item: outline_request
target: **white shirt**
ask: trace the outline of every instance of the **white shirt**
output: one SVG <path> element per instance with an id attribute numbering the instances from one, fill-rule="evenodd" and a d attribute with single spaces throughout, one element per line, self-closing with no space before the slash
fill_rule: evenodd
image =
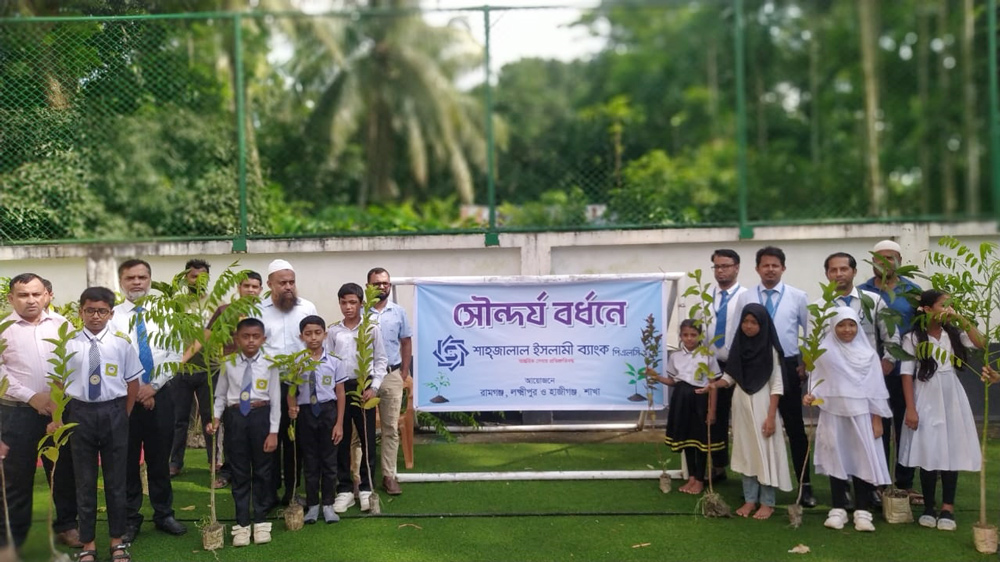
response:
<path id="1" fill-rule="evenodd" d="M 900 344 L 900 330 L 895 329 L 891 337 L 884 318 L 880 317 L 880 312 L 888 307 L 879 294 L 854 287 L 848 295 L 836 295 L 832 307 L 847 306 L 857 312 L 861 322 L 861 328 L 873 349 L 878 349 L 878 341 Z M 884 349 L 882 358 L 894 363 L 896 361 L 886 345 Z M 827 303 L 821 298 L 812 303 L 822 307 Z M 809 328 L 807 326 L 807 333 L 811 332 L 812 318 L 810 314 Z M 865 299 L 870 299 L 870 305 L 865 306 Z M 851 297 L 848 302 L 847 296 Z"/>
<path id="2" fill-rule="evenodd" d="M 669 353 L 666 370 L 667 376 L 683 381 L 695 387 L 704 387 L 719 374 L 719 367 L 715 357 L 711 356 L 698 355 L 686 349 L 682 344 L 680 349 Z M 705 362 L 711 371 L 711 375 L 697 379 L 698 364 Z"/>
<path id="3" fill-rule="evenodd" d="M 67 379 L 66 394 L 74 399 L 86 402 L 105 402 L 126 396 L 128 383 L 139 378 L 144 371 L 139 359 L 138 354 L 125 337 L 112 332 L 110 323 L 96 336 L 85 328 L 81 330 L 67 344 L 67 352 L 76 354 L 70 358 L 68 365 L 71 371 Z M 100 364 L 99 371 L 101 379 L 100 396 L 95 400 L 89 399 L 90 359 L 92 341 L 97 341 L 100 355 Z"/>
<path id="4" fill-rule="evenodd" d="M 266 340 L 263 345 L 263 352 L 267 355 L 273 357 L 284 354 L 292 354 L 305 349 L 305 345 L 299 337 L 300 333 L 299 322 L 307 316 L 318 314 L 314 304 L 304 298 L 298 298 L 294 307 L 289 312 L 283 312 L 274 305 L 273 299 L 268 299 L 261 303 L 259 319 L 264 322 Z"/>
<path id="5" fill-rule="evenodd" d="M 945 352 L 946 356 L 951 357 L 954 353 L 950 336 L 942 329 L 940 340 L 928 334 L 928 342 L 936 348 L 932 355 L 938 366 L 935 372 L 934 376 L 953 373 L 954 369 L 952 361 L 940 361 L 936 356 L 938 350 Z M 917 345 L 915 332 L 910 332 L 902 339 L 902 349 L 915 357 Z M 900 375 L 916 375 L 917 361 L 907 360 L 900 363 Z M 975 347 L 966 332 L 961 332 L 960 342 L 969 350 Z"/>
<path id="6" fill-rule="evenodd" d="M 738 306 L 738 297 L 748 290 L 737 283 L 726 290 L 729 297 L 726 307 L 726 318 L 725 337 L 722 347 L 717 347 L 712 343 L 711 347 L 718 361 L 726 361 L 740 321 L 738 317 L 741 310 Z M 715 335 L 718 310 L 723 298 L 721 288 L 717 286 L 713 289 L 713 305 L 709 307 L 711 312 L 711 320 L 706 333 L 706 339 L 711 340 Z"/>
<path id="7" fill-rule="evenodd" d="M 59 327 L 68 321 L 58 314 L 43 310 L 38 324 L 32 324 L 13 312 L 1 321 L 12 320 L 16 321 L 1 334 L 7 342 L 7 348 L 0 357 L 0 375 L 7 377 L 10 384 L 4 399 L 27 403 L 36 393 L 48 391 L 47 374 L 53 367 L 47 360 L 52 357 L 54 345 L 44 340 L 57 338 Z"/>
<path id="8" fill-rule="evenodd" d="M 215 391 L 214 417 L 220 420 L 226 407 L 239 405 L 244 373 L 248 363 L 252 363 L 252 381 L 249 401 L 269 401 L 270 414 L 269 419 L 270 428 L 268 433 L 277 433 L 280 425 L 281 409 L 281 390 L 278 370 L 271 364 L 262 352 L 258 352 L 253 358 L 247 358 L 244 354 L 240 353 L 229 356 L 223 364 Z"/>
<path id="9" fill-rule="evenodd" d="M 326 348 L 342 361 L 342 368 L 349 380 L 357 380 L 356 370 L 358 369 L 356 339 L 361 322 L 352 329 L 345 327 L 342 321 L 329 327 L 327 331 Z M 372 390 L 378 391 L 387 372 L 388 361 L 385 351 L 381 332 L 376 326 L 372 326 L 373 346 L 374 356 L 370 376 L 372 380 L 371 385 Z"/>
<path id="10" fill-rule="evenodd" d="M 804 291 L 788 285 L 780 281 L 773 289 L 772 301 L 776 305 L 772 318 L 782 349 L 785 358 L 796 357 L 799 353 L 799 339 L 800 329 L 805 330 L 808 325 L 808 297 Z M 740 313 L 747 303 L 758 303 L 766 307 L 767 297 L 766 288 L 762 285 L 758 285 L 742 293 L 739 297 L 737 307 Z M 741 319 L 735 320 L 738 324 Z"/>
<path id="11" fill-rule="evenodd" d="M 149 318 L 147 313 L 144 318 L 146 326 L 148 341 L 152 354 L 154 369 L 150 382 L 154 389 L 158 390 L 172 379 L 176 372 L 169 364 L 179 362 L 183 356 L 181 352 L 164 348 L 157 345 L 156 336 L 162 328 Z M 114 307 L 114 313 L 109 324 L 113 330 L 127 336 L 133 348 L 138 354 L 139 348 L 138 338 L 135 324 L 137 315 L 135 303 L 126 300 Z"/>
<path id="12" fill-rule="evenodd" d="M 348 381 L 348 376 L 344 369 L 342 361 L 326 352 L 326 348 L 315 371 L 305 373 L 305 382 L 298 387 L 297 403 L 301 405 L 309 405 L 312 384 L 316 385 L 317 402 L 322 403 L 336 400 L 336 385 Z"/>

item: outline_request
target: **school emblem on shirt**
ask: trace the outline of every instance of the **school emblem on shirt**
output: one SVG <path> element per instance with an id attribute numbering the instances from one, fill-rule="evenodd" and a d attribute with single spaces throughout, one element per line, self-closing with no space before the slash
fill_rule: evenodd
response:
<path id="1" fill-rule="evenodd" d="M 331 385 L 332 381 L 332 376 L 328 375 L 322 377 L 322 385 L 327 386 Z"/>
<path id="2" fill-rule="evenodd" d="M 116 364 L 108 363 L 105 366 L 105 376 L 112 377 L 116 377 L 118 373 L 118 367 Z"/>
<path id="3" fill-rule="evenodd" d="M 255 386 L 257 389 L 262 391 L 267 390 L 269 380 L 265 379 L 261 379 L 256 381 Z"/>
<path id="4" fill-rule="evenodd" d="M 101 380 L 100 376 L 96 374 L 92 374 L 90 378 L 90 384 L 95 385 L 96 385 L 100 384 Z"/>
<path id="5" fill-rule="evenodd" d="M 244 401 L 248 401 L 250 398 L 250 393 L 251 392 L 243 390 L 245 391 L 242 391 L 240 396 L 240 400 Z"/>

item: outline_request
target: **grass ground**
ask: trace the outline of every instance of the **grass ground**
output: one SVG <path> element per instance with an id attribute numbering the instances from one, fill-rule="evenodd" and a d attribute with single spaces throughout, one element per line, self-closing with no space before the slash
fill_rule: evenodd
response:
<path id="1" fill-rule="evenodd" d="M 272 544 L 236 549 L 229 546 L 213 554 L 202 550 L 196 522 L 208 512 L 208 472 L 203 451 L 189 450 L 185 470 L 174 482 L 176 516 L 190 527 L 188 535 L 173 538 L 153 529 L 147 506 L 147 521 L 132 550 L 136 560 L 251 561 L 364 560 L 368 561 L 615 560 L 796 560 L 802 556 L 786 552 L 801 542 L 812 549 L 809 560 L 983 560 L 996 558 L 978 554 L 972 544 L 972 527 L 978 513 L 978 474 L 961 474 L 956 505 L 958 530 L 950 533 L 909 525 L 889 525 L 876 516 L 876 533 L 856 533 L 850 525 L 841 532 L 822 527 L 828 504 L 806 511 L 802 528 L 790 529 L 783 506 L 794 501 L 794 494 L 778 494 L 779 510 L 770 521 L 705 519 L 695 514 L 697 498 L 676 492 L 661 494 L 655 481 L 488 482 L 404 484 L 404 495 L 391 498 L 383 494 L 383 517 L 365 517 L 354 506 L 338 525 L 311 525 L 298 532 L 285 531 L 283 521 L 276 518 Z M 416 446 L 416 472 L 461 471 L 645 469 L 657 462 L 656 442 L 623 442 L 608 434 L 596 434 L 573 443 L 447 443 L 434 441 Z M 46 491 L 40 470 L 36 482 L 35 523 L 23 554 L 26 560 L 48 560 L 45 524 Z M 732 507 L 740 506 L 742 490 L 737 476 L 716 487 Z M 228 488 L 217 495 L 220 518 L 230 523 L 233 516 L 232 498 Z M 996 521 L 1000 488 L 995 467 L 988 491 L 992 520 Z M 826 477 L 816 477 L 814 486 L 821 503 L 830 501 Z M 98 522 L 101 560 L 107 560 L 107 524 Z M 994 468 L 1000 460 L 1000 444 L 993 442 L 987 455 Z M 679 458 L 671 457 L 669 467 L 679 467 Z"/>

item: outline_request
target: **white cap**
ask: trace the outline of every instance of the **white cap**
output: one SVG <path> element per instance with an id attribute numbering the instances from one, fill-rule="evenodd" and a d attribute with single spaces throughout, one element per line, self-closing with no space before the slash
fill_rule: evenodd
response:
<path id="1" fill-rule="evenodd" d="M 882 240 L 875 245 L 872 251 L 877 252 L 887 250 L 893 251 L 900 255 L 901 255 L 901 246 L 897 242 L 890 240 Z"/>
<path id="2" fill-rule="evenodd" d="M 267 272 L 268 277 L 275 272 L 283 270 L 288 270 L 294 272 L 292 265 L 288 261 L 281 259 L 275 259 L 268 265 Z"/>

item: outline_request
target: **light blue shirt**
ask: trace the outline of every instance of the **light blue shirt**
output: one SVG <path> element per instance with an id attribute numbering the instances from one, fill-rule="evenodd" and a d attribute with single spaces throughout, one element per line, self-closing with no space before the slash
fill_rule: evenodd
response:
<path id="1" fill-rule="evenodd" d="M 809 320 L 808 305 L 808 295 L 803 291 L 780 282 L 773 288 L 776 292 L 772 295 L 772 299 L 776 306 L 772 318 L 785 358 L 794 357 L 799 354 L 799 339 L 800 329 L 804 332 L 807 328 Z M 746 304 L 757 303 L 766 306 L 768 296 L 764 285 L 757 285 L 740 294 L 737 308 L 741 318 L 733 318 L 738 324 L 742 319 L 742 311 Z"/>
<path id="2" fill-rule="evenodd" d="M 305 382 L 298 387 L 297 403 L 301 405 L 310 405 L 311 385 L 315 384 L 318 403 L 323 403 L 336 400 L 336 384 L 345 382 L 349 379 L 343 368 L 343 361 L 329 354 L 324 347 L 323 355 L 318 366 L 315 370 L 305 374 Z"/>
<path id="3" fill-rule="evenodd" d="M 377 322 L 382 335 L 382 339 L 389 366 L 401 364 L 400 341 L 404 338 L 412 338 L 412 330 L 405 309 L 389 300 L 383 310 L 372 309 L 373 319 Z"/>
<path id="4" fill-rule="evenodd" d="M 72 398 L 84 402 L 105 402 L 128 396 L 128 383 L 139 378 L 144 369 L 139 360 L 138 354 L 127 339 L 111 331 L 110 324 L 98 334 L 92 334 L 85 328 L 80 330 L 67 344 L 67 353 L 74 354 L 69 360 L 68 366 L 71 370 L 65 389 L 66 394 Z M 89 399 L 90 357 L 91 341 L 97 341 L 100 357 L 100 372 L 101 384 L 99 397 L 95 400 Z"/>

